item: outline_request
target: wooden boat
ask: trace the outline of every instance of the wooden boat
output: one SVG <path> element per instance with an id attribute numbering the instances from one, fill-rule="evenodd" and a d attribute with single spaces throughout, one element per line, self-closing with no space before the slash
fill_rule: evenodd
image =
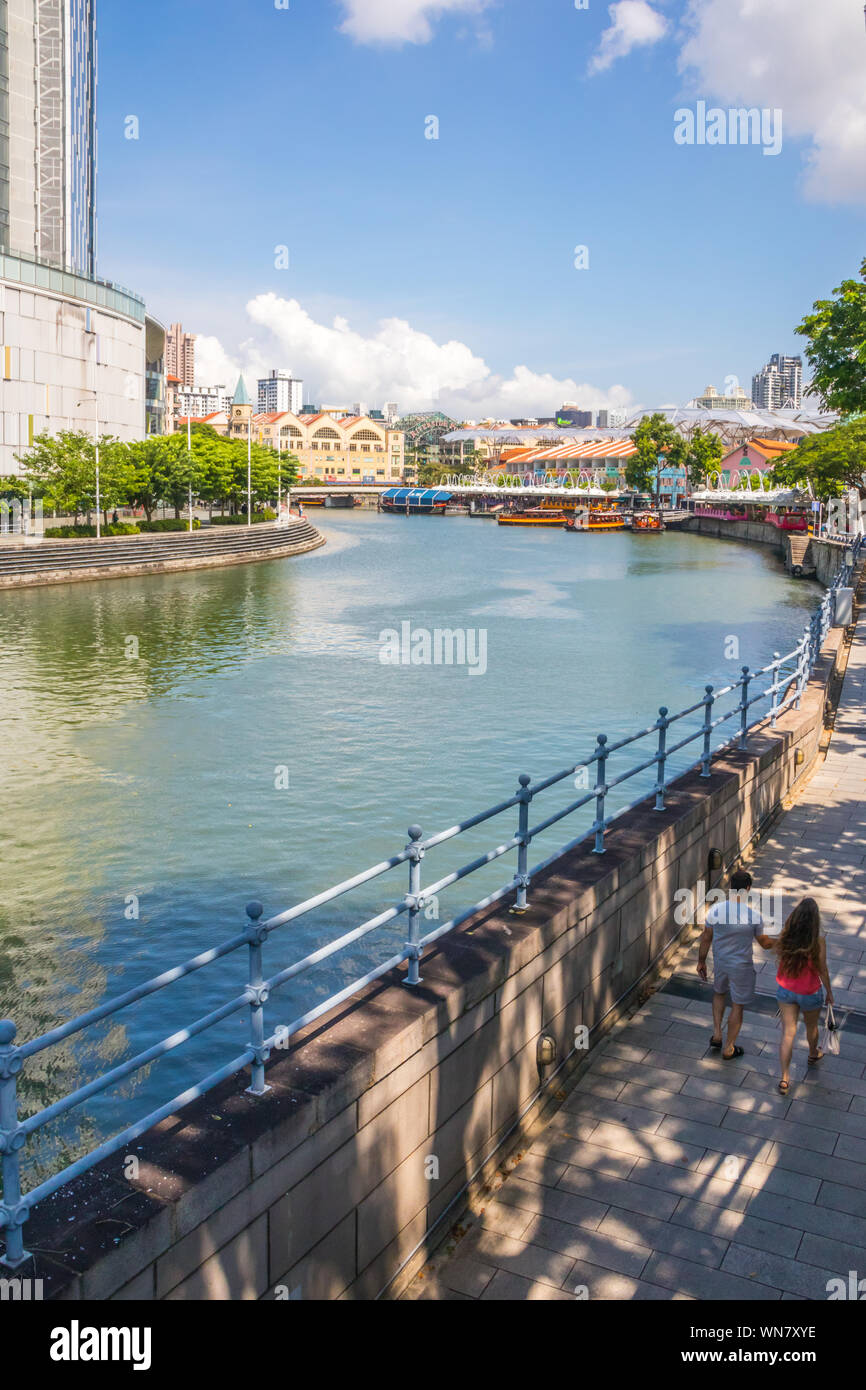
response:
<path id="1" fill-rule="evenodd" d="M 538 508 L 518 511 L 500 513 L 497 517 L 498 525 L 523 526 L 552 526 L 561 528 L 565 520 L 565 512 L 550 508 Z"/>
<path id="2" fill-rule="evenodd" d="M 634 515 L 631 528 L 638 533 L 659 533 L 665 530 L 665 523 L 659 513 L 639 512 Z"/>
<path id="3" fill-rule="evenodd" d="M 502 511 L 497 517 L 498 523 L 502 525 L 537 526 L 556 526 L 561 527 L 569 515 L 573 514 L 577 505 L 576 501 L 565 499 L 561 501 L 544 500 L 539 507 L 522 508 L 512 511 Z"/>
<path id="4" fill-rule="evenodd" d="M 595 508 L 578 511 L 565 520 L 565 528 L 571 532 L 584 531 L 608 531 L 623 530 L 625 526 L 625 516 L 614 509 Z"/>

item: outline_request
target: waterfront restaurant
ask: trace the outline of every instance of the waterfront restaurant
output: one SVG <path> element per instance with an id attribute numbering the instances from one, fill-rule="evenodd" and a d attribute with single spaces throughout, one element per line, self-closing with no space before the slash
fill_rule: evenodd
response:
<path id="1" fill-rule="evenodd" d="M 784 454 L 789 453 L 798 446 L 794 443 L 757 437 L 733 449 L 722 459 L 718 470 L 722 484 L 729 487 L 735 486 L 744 473 L 748 475 L 761 475 L 771 472 L 777 462 Z"/>
<path id="2" fill-rule="evenodd" d="M 606 438 L 568 442 L 547 448 L 514 450 L 499 467 L 507 473 L 567 473 L 573 471 L 596 471 L 605 473 L 608 479 L 621 486 L 625 460 L 638 451 L 630 439 Z"/>

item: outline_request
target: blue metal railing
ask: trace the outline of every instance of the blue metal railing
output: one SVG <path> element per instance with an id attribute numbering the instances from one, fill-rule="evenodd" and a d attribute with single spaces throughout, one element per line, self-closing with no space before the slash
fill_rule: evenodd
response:
<path id="1" fill-rule="evenodd" d="M 602 733 L 591 756 L 534 784 L 524 773 L 515 794 L 494 806 L 425 839 L 420 826 L 409 827 L 409 843 L 397 853 L 358 874 L 262 922 L 262 904 L 248 903 L 246 928 L 228 940 L 21 1045 L 15 1045 L 16 1025 L 8 1020 L 0 1022 L 0 1149 L 3 1184 L 0 1225 L 6 1228 L 6 1252 L 1 1261 L 14 1269 L 27 1259 L 22 1230 L 30 1211 L 43 1199 L 245 1067 L 250 1066 L 249 1095 L 266 1094 L 265 1063 L 273 1049 L 285 1047 L 291 1036 L 369 984 L 407 961 L 407 986 L 420 983 L 420 962 L 424 948 L 461 925 L 476 912 L 514 894 L 513 913 L 525 913 L 531 880 L 592 835 L 594 853 L 605 853 L 605 831 L 617 819 L 646 799 L 646 791 L 613 813 L 607 809 L 608 794 L 642 773 L 654 769 L 654 808 L 663 811 L 667 787 L 685 771 L 700 766 L 702 777 L 710 777 L 712 755 L 732 745 L 747 749 L 749 732 L 798 705 L 834 617 L 836 589 L 849 583 L 863 540 L 859 536 L 847 550 L 832 584 L 796 647 L 754 672 L 744 665 L 740 679 L 718 690 L 707 684 L 703 698 L 673 715 L 663 706 L 655 723 L 610 745 Z M 234 998 L 23 1120 L 18 1119 L 17 1078 L 27 1060 L 246 945 L 248 952 L 248 985 Z M 249 1041 L 230 1061 L 25 1193 L 21 1190 L 20 1155 L 30 1135 L 217 1024 L 249 1009 Z M 266 979 L 262 948 L 272 932 L 402 865 L 408 864 L 408 890 L 401 900 Z M 264 1010 L 271 992 L 405 913 L 407 921 L 406 941 L 401 950 L 266 1037 Z M 516 833 L 475 859 L 422 888 L 421 863 L 427 852 L 516 807 L 519 813 Z M 516 849 L 517 871 L 511 880 L 425 935 L 420 932 L 424 906 L 448 888 Z M 594 805 L 593 824 L 542 862 L 528 867 L 530 841 L 584 807 Z M 534 798 L 570 777 L 586 792 L 535 824 L 530 824 Z M 655 751 L 614 778 L 607 772 L 611 757 L 655 734 Z M 673 755 L 699 742 L 699 757 L 667 777 L 667 766 Z M 698 727 L 670 744 L 668 732 L 682 720 L 699 715 Z M 716 734 L 731 720 L 731 733 L 719 742 Z M 733 695 L 732 706 L 719 714 L 720 703 Z M 758 703 L 764 710 L 749 716 Z"/>

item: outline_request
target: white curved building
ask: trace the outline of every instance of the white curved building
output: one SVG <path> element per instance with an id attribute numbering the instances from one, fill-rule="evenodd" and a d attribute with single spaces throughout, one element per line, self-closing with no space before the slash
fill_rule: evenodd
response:
<path id="1" fill-rule="evenodd" d="M 95 0 L 0 0 L 0 475 L 20 471 L 15 458 L 40 432 L 80 427 L 132 440 L 162 427 L 164 330 L 154 321 L 147 321 L 143 299 L 96 276 L 96 137 L 95 114 L 96 74 Z"/>

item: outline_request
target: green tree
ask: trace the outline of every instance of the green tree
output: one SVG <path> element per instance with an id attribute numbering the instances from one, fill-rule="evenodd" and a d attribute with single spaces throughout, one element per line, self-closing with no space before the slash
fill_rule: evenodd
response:
<path id="1" fill-rule="evenodd" d="M 812 385 L 825 408 L 846 415 L 866 410 L 866 258 L 860 266 L 860 279 L 846 279 L 834 291 L 834 299 L 814 301 L 812 313 L 805 316 L 795 331 L 808 339 L 805 354 L 812 368 Z"/>
<path id="2" fill-rule="evenodd" d="M 839 425 L 832 429 L 806 437 L 795 450 L 788 452 L 775 463 L 772 474 L 773 482 L 785 486 L 805 486 L 810 481 L 817 497 L 824 499 L 841 495 L 850 488 L 856 489 L 862 498 L 866 493 L 866 418 L 859 418 Z"/>
<path id="3" fill-rule="evenodd" d="M 686 468 L 690 487 L 695 488 L 700 487 L 714 470 L 718 470 L 723 456 L 723 446 L 719 436 L 708 431 L 695 433 L 691 441 L 684 441 L 685 447 L 680 463 Z"/>
<path id="4" fill-rule="evenodd" d="M 44 432 L 37 436 L 27 452 L 15 455 L 17 461 L 22 465 L 24 477 L 40 490 L 53 508 L 63 514 L 72 515 L 76 523 L 81 514 L 90 514 L 95 506 L 96 484 L 95 451 L 94 441 L 86 432 L 78 430 L 63 430 L 54 435 Z"/>
<path id="5" fill-rule="evenodd" d="M 686 452 L 686 443 L 674 426 L 659 412 L 642 419 L 630 438 L 638 451 L 627 459 L 625 465 L 625 479 L 628 486 L 639 492 L 650 491 L 655 477 L 659 457 L 664 455 L 667 467 L 683 466 Z"/>

